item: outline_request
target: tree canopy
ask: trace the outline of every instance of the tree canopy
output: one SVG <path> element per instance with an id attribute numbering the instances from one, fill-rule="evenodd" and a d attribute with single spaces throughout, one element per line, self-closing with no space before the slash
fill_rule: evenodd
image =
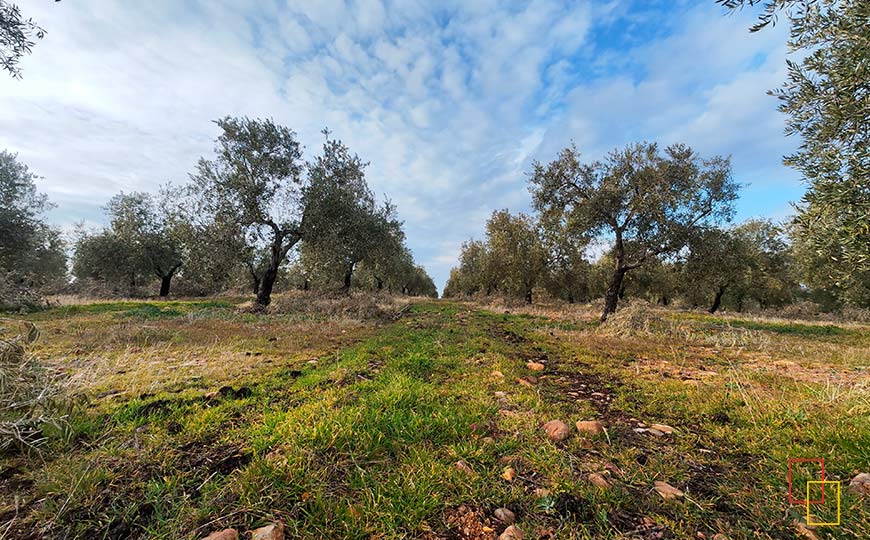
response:
<path id="1" fill-rule="evenodd" d="M 602 160 L 584 164 L 575 146 L 568 147 L 552 162 L 546 165 L 535 161 L 530 181 L 534 206 L 546 221 L 565 222 L 574 234 L 586 238 L 606 238 L 613 242 L 614 268 L 606 293 L 602 321 L 616 309 L 620 289 L 626 273 L 641 266 L 648 258 L 674 253 L 685 245 L 692 231 L 697 227 L 730 220 L 733 214 L 733 203 L 737 197 L 738 184 L 732 179 L 729 159 L 719 157 L 702 159 L 686 145 L 672 145 L 663 150 L 653 143 L 639 143 L 612 152 Z"/>

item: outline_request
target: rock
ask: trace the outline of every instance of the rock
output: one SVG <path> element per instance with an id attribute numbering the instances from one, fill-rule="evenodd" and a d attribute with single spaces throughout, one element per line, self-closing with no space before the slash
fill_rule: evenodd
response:
<path id="1" fill-rule="evenodd" d="M 276 522 L 269 525 L 253 530 L 252 533 L 251 540 L 284 540 L 284 525 L 280 522 Z"/>
<path id="2" fill-rule="evenodd" d="M 503 472 L 502 477 L 509 482 L 511 482 L 515 479 L 517 474 L 516 470 L 512 467 L 506 467 Z"/>
<path id="3" fill-rule="evenodd" d="M 849 492 L 858 495 L 870 495 L 870 474 L 866 473 L 860 473 L 853 478 L 850 482 L 848 489 Z"/>
<path id="4" fill-rule="evenodd" d="M 654 423 L 650 425 L 650 429 L 654 429 L 665 434 L 670 434 L 674 432 L 674 428 L 664 424 Z"/>
<path id="5" fill-rule="evenodd" d="M 603 424 L 599 421 L 592 420 L 594 421 L 580 421 L 576 422 L 576 427 L 579 432 L 583 434 L 597 435 L 604 432 L 604 428 Z"/>
<path id="6" fill-rule="evenodd" d="M 495 393 L 494 391 L 494 396 L 499 399 L 502 399 L 507 397 L 507 396 L 506 392 L 500 391 L 496 391 Z"/>
<path id="7" fill-rule="evenodd" d="M 537 362 L 528 362 L 526 365 L 527 368 L 533 371 L 542 371 L 545 369 L 545 365 L 541 363 Z"/>
<path id="8" fill-rule="evenodd" d="M 454 465 L 455 469 L 459 471 L 470 475 L 474 475 L 474 470 L 463 460 L 458 460 Z"/>
<path id="9" fill-rule="evenodd" d="M 494 517 L 501 522 L 507 525 L 511 525 L 515 523 L 516 518 L 514 513 L 510 510 L 506 508 L 502 507 L 495 510 L 494 513 Z"/>
<path id="10" fill-rule="evenodd" d="M 644 428 L 642 428 L 638 427 L 639 428 L 635 428 L 632 430 L 636 433 L 640 433 L 638 434 L 645 433 L 647 430 Z"/>
<path id="11" fill-rule="evenodd" d="M 682 497 L 684 496 L 684 493 L 680 490 L 676 488 L 665 482 L 659 481 L 654 481 L 654 487 L 655 491 L 664 499 L 667 500 Z"/>
<path id="12" fill-rule="evenodd" d="M 652 428 L 645 429 L 647 433 L 656 437 L 662 437 L 666 434 L 661 431 L 656 429 Z"/>
<path id="13" fill-rule="evenodd" d="M 514 525 L 511 525 L 505 529 L 505 530 L 498 538 L 498 540 L 521 540 L 525 537 L 522 531 Z"/>
<path id="14" fill-rule="evenodd" d="M 215 531 L 206 536 L 204 540 L 238 540 L 239 534 L 237 530 L 228 528 L 220 531 Z"/>
<path id="15" fill-rule="evenodd" d="M 799 521 L 794 521 L 794 527 L 796 531 L 800 537 L 806 540 L 818 540 L 818 535 L 804 523 Z"/>
<path id="16" fill-rule="evenodd" d="M 600 488 L 605 489 L 612 487 L 609 482 L 605 477 L 605 476 L 597 472 L 593 472 L 588 475 L 588 480 L 594 485 Z"/>
<path id="17" fill-rule="evenodd" d="M 567 424 L 566 424 L 560 420 L 551 420 L 543 425 L 543 429 L 551 440 L 557 442 L 564 440 L 571 436 L 571 431 Z"/>
<path id="18" fill-rule="evenodd" d="M 504 374 L 500 371 L 498 370 L 494 370 L 490 375 L 496 378 L 504 378 Z"/>
<path id="19" fill-rule="evenodd" d="M 594 398 L 604 398 L 606 397 L 605 394 L 598 392 L 593 392 L 589 395 Z"/>

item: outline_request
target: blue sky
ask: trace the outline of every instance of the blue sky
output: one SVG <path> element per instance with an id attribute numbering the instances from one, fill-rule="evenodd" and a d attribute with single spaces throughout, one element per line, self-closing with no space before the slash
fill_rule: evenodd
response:
<path id="1" fill-rule="evenodd" d="M 321 0 L 316 2 L 242 1 L 61 2 L 29 0 L 21 8 L 49 32 L 22 63 L 24 80 L 0 77 L 0 147 L 16 152 L 42 179 L 39 186 L 57 206 L 49 218 L 66 229 L 79 220 L 95 226 L 103 222 L 102 206 L 117 191 L 152 190 L 166 181 L 185 182 L 199 156 L 210 156 L 217 131 L 211 120 L 227 115 L 269 116 L 297 131 L 310 157 L 319 149 L 324 125 L 367 161 L 370 186 L 396 203 L 414 254 L 442 287 L 463 240 L 481 235 L 486 218 L 495 208 L 529 212 L 530 198 L 525 177 L 533 160 L 547 161 L 573 141 L 590 160 L 633 141 L 686 142 L 704 156 L 732 155 L 735 178 L 746 185 L 738 205 L 738 219 L 757 217 L 785 218 L 805 189 L 796 174 L 780 163 L 798 142 L 783 135 L 784 119 L 766 92 L 785 80 L 786 25 L 749 35 L 752 13 L 727 14 L 711 0 L 572 2 Z"/>

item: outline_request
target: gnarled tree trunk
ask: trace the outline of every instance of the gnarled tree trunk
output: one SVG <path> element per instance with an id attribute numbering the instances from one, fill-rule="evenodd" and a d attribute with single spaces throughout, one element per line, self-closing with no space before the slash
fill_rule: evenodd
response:
<path id="1" fill-rule="evenodd" d="M 618 265 L 612 276 L 605 295 L 605 303 L 603 312 L 600 318 L 600 322 L 605 322 L 608 316 L 616 311 L 619 298 L 619 294 L 622 289 L 625 274 L 627 273 L 628 269 Z"/>
<path id="2" fill-rule="evenodd" d="M 708 311 L 712 314 L 716 312 L 719 308 L 721 304 L 721 301 L 727 287 L 727 284 L 719 287 L 715 296 L 713 303 Z"/>

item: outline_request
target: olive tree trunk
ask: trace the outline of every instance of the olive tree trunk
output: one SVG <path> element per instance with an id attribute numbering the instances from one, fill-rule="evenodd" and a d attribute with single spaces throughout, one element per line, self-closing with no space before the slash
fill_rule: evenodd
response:
<path id="1" fill-rule="evenodd" d="M 708 312 L 712 314 L 716 312 L 719 308 L 721 304 L 721 301 L 727 287 L 724 285 L 719 287 L 717 291 L 712 304 L 708 311 Z"/>

